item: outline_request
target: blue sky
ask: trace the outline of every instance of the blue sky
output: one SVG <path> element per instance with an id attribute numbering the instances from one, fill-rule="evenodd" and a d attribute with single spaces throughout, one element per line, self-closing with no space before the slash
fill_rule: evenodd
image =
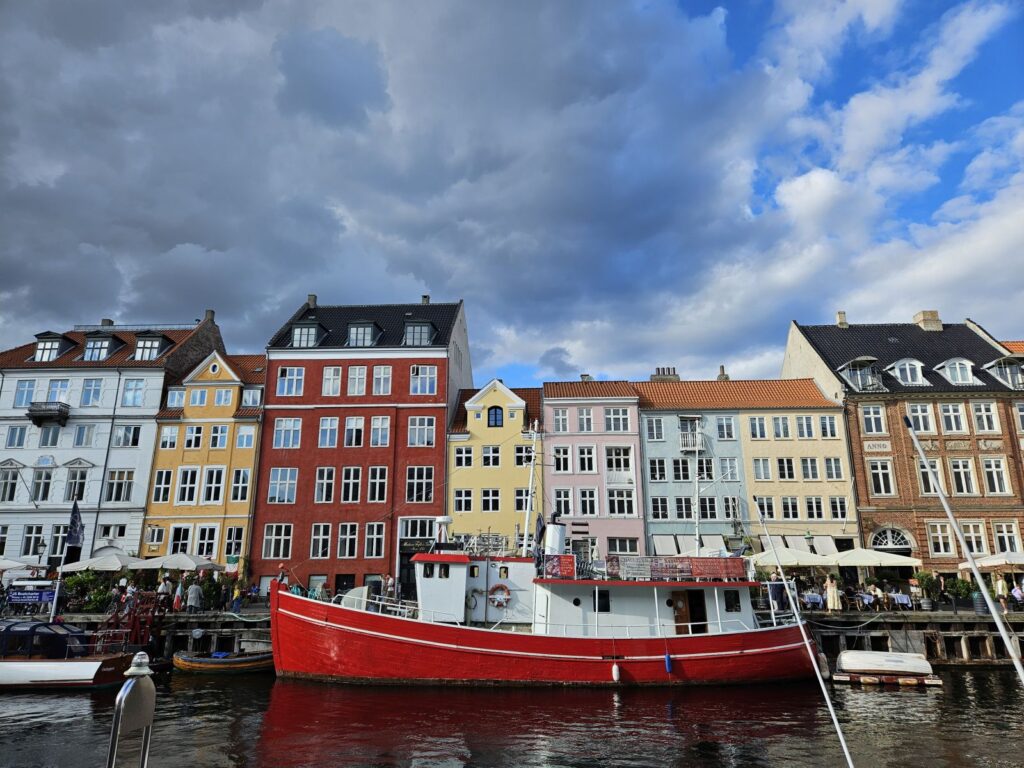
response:
<path id="1" fill-rule="evenodd" d="M 1018 0 L 963 2 L 900 0 L 483 4 L 440 0 L 413 4 L 374 2 L 179 2 L 145 6 L 102 0 L 91 3 L 7 3 L 0 12 L 0 321 L 0 347 L 24 343 L 37 332 L 110 317 L 126 322 L 187 321 L 214 307 L 231 351 L 257 351 L 310 291 L 326 303 L 465 299 L 477 382 L 496 374 L 515 386 L 574 376 L 645 378 L 655 366 L 674 365 L 685 377 L 712 377 L 723 363 L 734 377 L 777 376 L 789 321 L 828 322 L 843 308 L 852 322 L 908 321 L 919 308 L 937 309 L 947 322 L 971 317 L 1005 339 L 1024 336 L 1024 9 Z"/>

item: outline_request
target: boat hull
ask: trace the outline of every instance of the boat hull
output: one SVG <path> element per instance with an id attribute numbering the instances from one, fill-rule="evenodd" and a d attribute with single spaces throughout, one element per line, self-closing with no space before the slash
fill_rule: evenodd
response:
<path id="1" fill-rule="evenodd" d="M 809 678 L 815 672 L 797 625 L 724 634 L 623 639 L 619 638 L 557 637 L 431 623 L 367 612 L 311 600 L 282 591 L 271 593 L 271 626 L 275 669 L 280 676 L 381 684 L 549 685 L 680 685 L 762 683 Z"/>
<path id="2" fill-rule="evenodd" d="M 115 654 L 107 656 L 82 657 L 68 660 L 30 659 L 7 658 L 0 661 L 0 690 L 53 689 L 80 689 L 85 690 L 119 685 L 125 681 L 124 674 L 131 664 L 132 654 Z"/>
<path id="3" fill-rule="evenodd" d="M 269 653 L 238 657 L 213 658 L 206 656 L 197 656 L 179 652 L 173 655 L 173 665 L 176 670 L 184 672 L 204 674 L 234 674 L 267 672 L 274 669 L 273 656 Z"/>

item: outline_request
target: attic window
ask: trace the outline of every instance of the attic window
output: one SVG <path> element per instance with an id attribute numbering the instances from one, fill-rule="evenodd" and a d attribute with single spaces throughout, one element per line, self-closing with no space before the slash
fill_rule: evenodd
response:
<path id="1" fill-rule="evenodd" d="M 56 359 L 59 346 L 59 341 L 55 340 L 41 341 L 37 342 L 36 350 L 34 358 L 35 362 L 49 362 Z"/>
<path id="2" fill-rule="evenodd" d="M 919 361 L 910 359 L 898 361 L 887 369 L 891 373 L 905 386 L 927 386 L 928 382 L 924 378 L 922 372 L 922 365 Z"/>
<path id="3" fill-rule="evenodd" d="M 105 360 L 108 354 L 109 343 L 109 339 L 91 339 L 86 342 L 83 360 L 88 361 L 100 361 Z"/>
<path id="4" fill-rule="evenodd" d="M 841 372 L 850 384 L 858 391 L 886 391 L 878 369 L 875 365 L 876 359 L 868 357 L 864 357 L 850 362 Z"/>
<path id="5" fill-rule="evenodd" d="M 945 377 L 951 383 L 957 385 L 973 385 L 977 383 L 972 372 L 972 363 L 963 359 L 952 359 L 944 363 L 937 368 Z"/>
<path id="6" fill-rule="evenodd" d="M 434 333 L 432 325 L 428 323 L 407 323 L 405 328 L 404 345 L 413 346 L 425 346 L 431 344 Z"/>
<path id="7" fill-rule="evenodd" d="M 374 340 L 373 326 L 368 324 L 355 324 L 349 326 L 347 344 L 351 347 L 366 347 L 373 346 Z"/>
<path id="8" fill-rule="evenodd" d="M 184 404 L 184 397 L 185 393 L 184 389 L 169 389 L 167 397 L 167 408 L 182 408 Z"/>
<path id="9" fill-rule="evenodd" d="M 1009 387 L 1017 390 L 1024 389 L 1024 374 L 1019 360 L 1011 359 L 1004 359 L 995 366 L 989 369 L 997 378 Z"/>
<path id="10" fill-rule="evenodd" d="M 306 348 L 316 346 L 317 342 L 317 328 L 314 326 L 297 326 L 292 329 L 292 347 L 299 347 Z"/>
<path id="11" fill-rule="evenodd" d="M 136 343 L 135 359 L 141 361 L 155 360 L 158 356 L 160 347 L 160 343 L 159 339 L 138 339 Z"/>

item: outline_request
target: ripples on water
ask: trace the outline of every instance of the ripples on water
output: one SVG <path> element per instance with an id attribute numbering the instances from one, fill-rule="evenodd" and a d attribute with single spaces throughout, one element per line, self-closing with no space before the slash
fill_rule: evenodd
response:
<path id="1" fill-rule="evenodd" d="M 815 684 L 704 689 L 508 689 L 347 687 L 277 680 L 270 676 L 227 679 L 180 676 L 159 690 L 151 766 L 259 766 L 293 768 L 304 766 L 549 766 L 829 766 L 842 764 L 842 754 Z M 1010 716 L 1019 718 L 1024 700 L 1013 672 L 976 671 L 944 674 L 944 689 L 878 691 L 836 687 L 833 697 L 858 766 L 1024 766 L 1022 728 L 1010 724 Z M 61 696 L 29 694 L 0 695 L 0 765 L 81 767 L 103 765 L 115 692 Z M 137 740 L 130 741 L 121 749 L 119 765 L 137 765 Z"/>

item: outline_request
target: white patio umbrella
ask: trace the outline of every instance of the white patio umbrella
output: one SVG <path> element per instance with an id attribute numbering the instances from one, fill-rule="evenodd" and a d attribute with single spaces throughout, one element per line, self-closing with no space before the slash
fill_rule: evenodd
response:
<path id="1" fill-rule="evenodd" d="M 839 566 L 862 567 L 920 567 L 922 563 L 920 559 L 877 550 L 862 548 L 856 548 L 833 555 L 829 555 L 827 559 L 832 565 Z"/>
<path id="2" fill-rule="evenodd" d="M 137 568 L 141 570 L 160 569 L 164 570 L 187 571 L 212 570 L 223 571 L 225 567 L 200 556 L 183 553 L 173 554 L 141 561 Z"/>
<path id="3" fill-rule="evenodd" d="M 784 567 L 805 567 L 818 566 L 827 567 L 832 564 L 831 559 L 826 557 L 820 556 L 807 551 L 788 548 L 777 548 L 774 553 L 769 549 L 755 555 L 751 559 L 756 566 L 763 567 L 773 567 L 780 563 Z M 776 553 L 779 559 L 776 560 Z"/>
<path id="4" fill-rule="evenodd" d="M 20 561 L 3 557 L 0 557 L 0 572 L 7 570 L 28 569 L 39 566 L 34 566 Z"/>
<path id="5" fill-rule="evenodd" d="M 74 572 L 88 570 L 108 572 L 113 572 L 128 568 L 135 569 L 146 561 L 121 553 L 109 553 L 70 564 L 63 565 L 62 573 Z"/>
<path id="6" fill-rule="evenodd" d="M 1018 552 L 1004 552 L 976 558 L 976 563 L 979 568 L 986 569 L 1019 566 L 1024 566 L 1024 553 Z M 959 564 L 958 568 L 962 570 L 966 570 L 970 568 L 969 562 L 965 561 Z"/>

